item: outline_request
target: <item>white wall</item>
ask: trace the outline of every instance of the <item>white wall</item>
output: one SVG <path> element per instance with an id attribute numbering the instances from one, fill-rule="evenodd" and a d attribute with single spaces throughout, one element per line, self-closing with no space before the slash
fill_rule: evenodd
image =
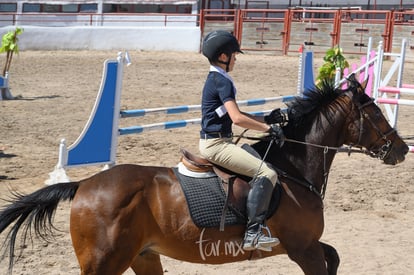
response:
<path id="1" fill-rule="evenodd" d="M 83 27 L 48 27 L 18 26 L 25 30 L 19 37 L 19 43 L 20 50 L 143 50 L 166 51 L 182 51 L 199 52 L 200 40 L 201 33 L 199 27 L 95 27 L 91 26 Z M 0 28 L 0 36 L 16 28 L 13 26 Z"/>

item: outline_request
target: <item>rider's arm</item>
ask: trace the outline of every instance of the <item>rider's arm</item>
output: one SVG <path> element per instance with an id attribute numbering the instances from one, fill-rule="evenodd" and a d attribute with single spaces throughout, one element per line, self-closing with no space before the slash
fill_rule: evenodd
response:
<path id="1" fill-rule="evenodd" d="M 250 115 L 240 111 L 240 110 L 237 104 L 234 100 L 229 100 L 224 103 L 224 105 L 230 117 L 234 124 L 240 127 L 253 130 L 265 132 L 269 130 L 270 126 L 261 121 L 263 118 Z"/>

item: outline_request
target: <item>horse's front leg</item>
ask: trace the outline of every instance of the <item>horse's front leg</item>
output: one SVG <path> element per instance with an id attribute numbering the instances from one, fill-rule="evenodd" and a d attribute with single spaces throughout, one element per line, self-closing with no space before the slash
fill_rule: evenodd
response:
<path id="1" fill-rule="evenodd" d="M 306 275 L 329 275 L 326 265 L 324 251 L 322 247 L 319 242 L 320 241 L 314 240 L 309 246 L 305 248 L 299 247 L 286 247 L 287 253 L 290 259 L 298 264 L 304 273 Z"/>
<path id="2" fill-rule="evenodd" d="M 131 269 L 138 275 L 142 274 L 161 275 L 163 274 L 163 270 L 159 254 L 155 254 L 151 252 L 146 252 L 135 257 L 132 264 L 131 265 Z"/>
<path id="3" fill-rule="evenodd" d="M 331 275 L 336 275 L 340 263 L 340 259 L 338 254 L 335 248 L 328 244 L 321 242 L 320 243 L 324 251 L 326 263 L 327 265 L 328 274 Z"/>

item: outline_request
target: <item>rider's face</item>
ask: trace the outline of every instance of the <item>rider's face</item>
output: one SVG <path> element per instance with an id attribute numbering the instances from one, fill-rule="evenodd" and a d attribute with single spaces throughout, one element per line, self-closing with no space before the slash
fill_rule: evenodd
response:
<path id="1" fill-rule="evenodd" d="M 225 63 L 229 62 L 228 72 L 232 71 L 235 65 L 236 57 L 236 53 L 233 53 L 229 56 L 225 55 L 227 54 L 222 53 L 219 58 L 220 61 Z M 220 63 L 223 68 L 224 69 L 226 69 L 226 65 Z"/>
<path id="2" fill-rule="evenodd" d="M 231 57 L 230 55 L 229 71 L 229 72 L 232 71 L 235 65 L 236 57 L 236 53 L 232 53 Z"/>

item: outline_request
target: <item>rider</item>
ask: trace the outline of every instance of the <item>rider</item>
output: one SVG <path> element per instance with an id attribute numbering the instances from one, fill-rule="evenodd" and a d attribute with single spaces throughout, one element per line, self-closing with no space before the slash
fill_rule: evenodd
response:
<path id="1" fill-rule="evenodd" d="M 234 67 L 237 53 L 242 53 L 237 40 L 230 32 L 219 30 L 210 33 L 204 38 L 202 50 L 203 55 L 207 57 L 210 63 L 210 70 L 205 83 L 202 94 L 202 117 L 199 146 L 200 154 L 211 162 L 234 172 L 253 178 L 247 200 L 247 211 L 248 221 L 243 243 L 243 250 L 250 250 L 259 249 L 267 251 L 279 244 L 278 238 L 267 236 L 262 232 L 273 189 L 277 181 L 277 174 L 269 164 L 254 156 L 232 142 L 232 124 L 245 128 L 268 133 L 279 139 L 283 137 L 283 133 L 280 127 L 273 123 L 279 123 L 284 120 L 279 108 L 264 116 L 254 116 L 240 111 L 236 99 L 236 89 L 233 81 L 228 72 L 232 71 Z"/>

